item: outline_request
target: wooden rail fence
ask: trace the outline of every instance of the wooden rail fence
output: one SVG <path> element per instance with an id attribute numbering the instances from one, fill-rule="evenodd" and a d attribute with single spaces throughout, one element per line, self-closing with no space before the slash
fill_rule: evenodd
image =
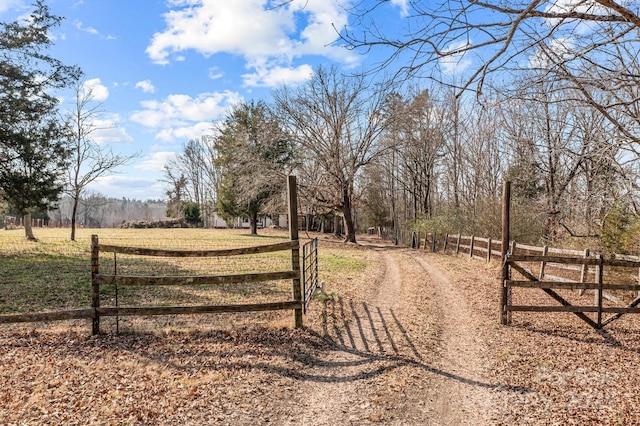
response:
<path id="1" fill-rule="evenodd" d="M 100 318 L 112 316 L 137 316 L 257 311 L 290 309 L 294 311 L 294 325 L 297 329 L 303 326 L 302 318 L 304 305 L 301 275 L 297 212 L 297 193 L 295 176 L 289 176 L 288 183 L 289 227 L 289 241 L 253 247 L 195 251 L 156 249 L 100 244 L 97 234 L 92 236 L 91 245 L 91 308 L 48 312 L 0 315 L 0 323 L 10 323 L 81 319 L 85 318 L 92 319 L 92 331 L 94 335 L 100 332 Z M 197 306 L 102 307 L 100 302 L 100 285 L 133 286 L 168 286 L 243 283 L 291 279 L 292 283 L 291 300 L 265 303 Z M 190 276 L 132 276 L 101 273 L 99 261 L 100 252 L 131 255 L 173 257 L 225 257 L 274 252 L 285 250 L 291 251 L 291 266 L 290 270 L 245 274 Z M 317 283 L 317 259 L 316 257 L 313 272 L 310 276 Z M 309 260 L 317 255 L 317 239 L 312 251 L 309 255 Z"/>
<path id="2" fill-rule="evenodd" d="M 464 236 L 460 234 L 440 234 L 433 232 L 428 232 L 412 231 L 411 236 L 406 245 L 417 250 L 421 248 L 426 251 L 435 252 L 462 254 L 467 254 L 470 258 L 490 262 L 492 258 L 499 259 L 501 255 L 501 242 L 486 238 L 474 236 Z"/>
<path id="3" fill-rule="evenodd" d="M 293 263 L 299 265 L 299 240 L 293 240 L 281 243 L 243 248 L 193 251 L 179 250 L 164 250 L 107 245 L 99 244 L 98 235 L 92 235 L 92 306 L 94 310 L 92 331 L 94 335 L 100 332 L 100 316 L 136 316 L 238 312 L 290 309 L 299 310 L 303 308 L 301 298 L 295 296 L 300 294 L 300 267 L 285 271 L 224 275 L 186 276 L 130 276 L 115 274 L 102 274 L 99 269 L 99 252 L 110 252 L 116 254 L 171 257 L 224 257 L 266 253 L 287 250 L 291 250 Z M 100 306 L 100 285 L 131 286 L 166 286 L 252 283 L 284 279 L 291 279 L 293 299 L 289 301 L 252 304 L 240 304 L 197 306 L 111 307 L 105 308 Z M 302 327 L 301 317 L 299 322 L 295 323 L 296 327 Z"/>
<path id="4" fill-rule="evenodd" d="M 595 328 L 600 329 L 627 313 L 640 313 L 640 297 L 636 297 L 631 303 L 625 306 L 603 306 L 605 290 L 614 291 L 627 290 L 637 293 L 640 289 L 640 285 L 636 283 L 626 283 L 622 282 L 604 283 L 605 268 L 616 267 L 640 269 L 640 261 L 636 261 L 621 259 L 605 259 L 601 254 L 594 257 L 568 257 L 548 255 L 528 255 L 508 254 L 504 266 L 508 279 L 504 280 L 503 285 L 505 289 L 520 288 L 539 288 L 561 305 L 512 305 L 510 297 L 503 300 L 501 310 L 504 315 L 510 312 L 571 312 Z M 546 264 L 552 263 L 572 266 L 574 270 L 584 271 L 587 267 L 591 266 L 595 268 L 594 281 L 577 281 L 556 277 L 552 280 L 546 280 L 539 278 L 542 274 L 536 276 L 526 265 L 532 263 L 539 263 L 542 271 Z M 573 305 L 555 290 L 594 290 L 594 305 Z M 511 280 L 512 270 L 516 271 L 525 279 L 521 280 Z M 604 320 L 602 314 L 613 314 Z M 585 313 L 593 313 L 595 318 L 588 317 Z"/>

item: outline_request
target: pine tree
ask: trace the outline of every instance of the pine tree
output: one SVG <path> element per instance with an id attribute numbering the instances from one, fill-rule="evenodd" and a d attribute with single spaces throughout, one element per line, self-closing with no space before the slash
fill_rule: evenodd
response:
<path id="1" fill-rule="evenodd" d="M 66 66 L 45 52 L 52 43 L 48 32 L 60 23 L 63 18 L 52 15 L 42 0 L 35 2 L 35 9 L 28 19 L 9 23 L 0 23 L 0 159 L 0 197 L 25 216 L 25 233 L 27 238 L 35 240 L 30 224 L 30 214 L 37 209 L 44 211 L 57 201 L 63 189 L 62 176 L 66 169 L 69 156 L 68 141 L 68 128 L 59 120 L 57 112 L 58 101 L 54 91 L 70 86 L 80 73 L 77 67 Z"/>
<path id="2" fill-rule="evenodd" d="M 249 217 L 251 234 L 257 234 L 258 214 L 275 213 L 282 201 L 285 190 L 286 176 L 292 168 L 294 160 L 292 141 L 264 102 L 251 102 L 237 105 L 222 125 L 215 144 L 218 155 L 216 162 L 221 174 L 217 205 L 219 213 L 228 223 L 230 218 L 240 216 Z"/>

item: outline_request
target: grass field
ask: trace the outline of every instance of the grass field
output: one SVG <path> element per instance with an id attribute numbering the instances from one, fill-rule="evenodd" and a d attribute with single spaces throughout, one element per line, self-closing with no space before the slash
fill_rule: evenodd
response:
<path id="1" fill-rule="evenodd" d="M 245 230 L 163 229 L 79 229 L 76 242 L 69 241 L 69 229 L 34 229 L 38 242 L 24 240 L 23 230 L 0 231 L 0 314 L 36 312 L 89 307 L 91 290 L 90 269 L 90 243 L 92 234 L 97 234 L 101 244 L 154 248 L 197 250 L 255 246 L 288 240 L 287 231 L 261 230 L 259 236 L 252 236 Z M 291 300 L 291 280 L 251 284 L 236 284 L 209 286 L 130 287 L 101 286 L 101 306 L 147 306 L 190 305 L 269 302 Z M 111 274 L 114 270 L 121 275 L 166 276 L 214 275 L 290 270 L 290 251 L 223 258 L 181 258 L 151 257 L 104 253 L 100 257 L 100 272 Z M 320 243 L 320 280 L 361 273 L 365 269 L 366 261 L 358 252 L 336 244 L 324 248 Z M 308 236 L 301 235 L 303 243 Z"/>

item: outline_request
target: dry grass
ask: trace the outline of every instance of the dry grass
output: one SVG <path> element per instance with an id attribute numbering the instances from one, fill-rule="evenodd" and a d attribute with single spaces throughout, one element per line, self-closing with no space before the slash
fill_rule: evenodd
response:
<path id="1" fill-rule="evenodd" d="M 90 303 L 90 242 L 92 234 L 97 234 L 101 244 L 167 249 L 199 250 L 244 247 L 269 244 L 288 240 L 288 232 L 275 230 L 261 230 L 258 236 L 252 236 L 245 230 L 161 229 L 79 229 L 76 242 L 69 241 L 67 229 L 37 229 L 38 242 L 25 241 L 21 230 L 0 231 L 0 313 L 36 312 L 88 307 Z M 136 306 L 203 305 L 269 302 L 291 300 L 291 280 L 281 280 L 261 283 L 206 286 L 127 287 L 101 286 L 101 306 Z M 198 258 L 155 257 L 100 253 L 100 272 L 145 276 L 181 276 L 238 274 L 290 269 L 290 252 L 283 252 L 228 257 Z M 348 282 L 364 271 L 370 259 L 366 251 L 350 249 L 322 234 L 324 240 L 320 249 L 321 265 L 319 277 L 329 286 L 337 282 Z M 150 329 L 199 327 L 200 322 L 197 317 L 162 317 L 143 320 L 134 318 L 120 319 L 119 329 L 141 331 Z M 249 319 L 263 318 L 267 323 L 281 317 L 278 322 L 289 325 L 290 313 L 268 313 L 235 315 L 231 323 L 245 323 Z M 115 326 L 115 319 L 103 319 L 104 331 L 111 332 Z M 305 242 L 308 237 L 316 237 L 303 234 L 300 238 Z"/>
<path id="2" fill-rule="evenodd" d="M 307 396 L 298 392 L 301 381 L 309 380 L 299 375 L 328 344 L 316 330 L 321 330 L 328 307 L 338 300 L 366 295 L 379 269 L 374 253 L 339 243 L 328 238 L 320 242 L 320 279 L 325 281 L 332 300 L 315 300 L 305 320 L 310 329 L 293 330 L 291 312 L 275 312 L 120 319 L 121 336 L 116 336 L 114 324 L 103 319 L 103 335 L 90 338 L 87 321 L 30 324 L 0 327 L 0 381 L 0 424 L 252 424 L 287 424 L 294 407 L 301 407 Z M 12 311 L 83 304 L 89 281 L 84 277 L 77 294 L 66 294 L 73 280 L 88 274 L 88 230 L 78 243 L 68 243 L 40 232 L 40 247 L 18 241 L 0 256 L 3 266 L 10 262 L 38 285 L 30 286 L 18 276 L 6 275 L 11 281 L 1 281 L 2 291 L 10 286 L 21 296 L 12 298 L 3 306 Z M 198 248 L 239 246 L 287 239 L 283 232 L 255 239 L 241 232 L 205 231 L 170 232 L 171 238 L 156 231 L 140 236 L 139 231 L 126 230 L 130 238 L 148 241 L 147 247 L 171 246 L 168 242 L 179 236 L 192 241 L 199 239 Z M 61 293 L 62 301 L 32 301 L 37 287 L 40 294 L 52 270 L 62 270 L 68 262 L 82 264 L 82 269 L 58 281 L 51 289 Z M 172 302 L 187 302 L 206 298 L 218 300 L 216 292 L 183 287 L 170 294 L 162 294 Z M 116 237 L 126 242 L 123 231 L 100 231 L 101 241 L 115 244 Z M 49 258 L 48 266 L 34 261 L 42 256 Z M 157 303 L 160 299 L 153 295 L 147 303 Z"/>

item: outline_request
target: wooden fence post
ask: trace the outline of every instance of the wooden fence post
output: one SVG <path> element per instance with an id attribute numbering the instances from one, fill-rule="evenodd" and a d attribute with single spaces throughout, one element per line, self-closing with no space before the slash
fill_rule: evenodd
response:
<path id="1" fill-rule="evenodd" d="M 584 264 L 581 269 L 581 274 L 580 281 L 581 283 L 585 283 L 587 278 L 588 270 L 588 265 Z M 588 258 L 590 254 L 590 253 L 589 248 L 585 249 L 583 254 L 583 258 Z M 580 289 L 579 294 L 581 297 L 584 293 L 584 289 Z"/>
<path id="2" fill-rule="evenodd" d="M 546 263 L 547 262 L 543 261 L 541 263 L 539 274 L 539 280 L 543 281 L 545 271 Z M 548 255 L 548 245 L 545 245 L 543 248 L 542 256 L 545 257 Z"/>
<path id="3" fill-rule="evenodd" d="M 469 259 L 473 258 L 473 254 L 475 241 L 475 236 L 472 235 L 471 237 L 470 244 Z"/>
<path id="4" fill-rule="evenodd" d="M 598 285 L 598 289 L 595 293 L 595 303 L 598 309 L 596 319 L 597 328 L 599 329 L 602 328 L 602 311 L 603 289 L 602 287 L 603 283 L 603 255 L 599 254 L 597 257 L 599 262 L 596 268 L 596 281 Z"/>
<path id="5" fill-rule="evenodd" d="M 91 293 L 92 307 L 94 310 L 94 314 L 92 322 L 92 335 L 96 335 L 100 333 L 100 319 L 96 309 L 100 307 L 100 300 L 99 285 L 97 281 L 97 276 L 99 273 L 99 250 L 98 246 L 99 242 L 97 235 L 91 235 L 91 283 L 92 288 Z"/>
<path id="6" fill-rule="evenodd" d="M 446 232 L 445 237 L 443 251 L 444 254 L 446 254 L 448 244 L 449 234 L 447 233 Z"/>
<path id="7" fill-rule="evenodd" d="M 459 251 L 461 239 L 461 234 L 460 232 L 457 236 L 457 240 L 456 244 L 455 253 L 456 255 L 459 254 Z"/>
<path id="8" fill-rule="evenodd" d="M 503 187 L 502 208 L 502 254 L 501 258 L 503 264 L 501 278 L 501 310 L 500 321 L 502 325 L 506 325 L 508 321 L 507 309 L 507 305 L 509 302 L 509 289 L 506 285 L 506 281 L 509 279 L 509 265 L 507 262 L 507 258 L 510 236 L 509 232 L 510 224 L 510 210 L 511 182 L 506 180 Z"/>
<path id="9" fill-rule="evenodd" d="M 490 263 L 491 259 L 492 244 L 492 240 L 489 236 L 487 244 L 487 263 Z"/>
<path id="10" fill-rule="evenodd" d="M 287 182 L 289 215 L 289 226 L 290 240 L 295 241 L 299 241 L 298 228 L 297 203 L 297 191 L 296 176 L 290 175 Z M 301 279 L 300 277 L 292 279 L 292 292 L 293 300 L 302 304 L 302 296 Z M 291 258 L 292 270 L 300 272 L 300 258 L 299 245 L 291 249 Z M 303 316 L 302 307 L 300 306 L 294 310 L 294 328 L 302 328 L 303 324 Z"/>
<path id="11" fill-rule="evenodd" d="M 432 237 L 432 253 L 435 253 L 437 249 L 437 247 L 436 232 L 433 232 Z"/>
<path id="12" fill-rule="evenodd" d="M 638 284 L 640 284 L 640 269 L 639 267 L 638 274 Z M 640 297 L 640 290 L 638 290 L 638 292 L 637 296 Z M 640 261 L 640 256 L 638 258 Z"/>

